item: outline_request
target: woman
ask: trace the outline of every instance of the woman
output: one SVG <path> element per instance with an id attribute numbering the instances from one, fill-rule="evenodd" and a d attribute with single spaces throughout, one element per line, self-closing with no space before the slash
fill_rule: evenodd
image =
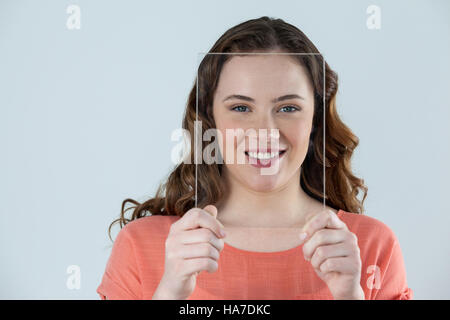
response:
<path id="1" fill-rule="evenodd" d="M 159 187 L 155 197 L 141 204 L 128 198 L 123 203 L 121 217 L 112 223 L 120 222 L 121 229 L 114 244 L 102 281 L 97 290 L 102 299 L 412 299 L 412 290 L 408 287 L 400 246 L 393 231 L 380 221 L 363 215 L 363 203 L 367 193 L 363 180 L 354 176 L 350 168 L 351 156 L 360 141 L 339 118 L 336 110 L 337 76 L 323 60 L 315 46 L 300 30 L 280 19 L 261 17 L 237 25 L 223 34 L 210 51 L 204 58 L 199 66 L 198 85 L 192 87 L 182 127 L 193 136 L 196 117 L 201 122 L 201 130 L 215 129 L 222 134 L 217 141 L 219 147 L 217 156 L 226 162 L 193 164 L 194 153 L 190 152 L 190 162 L 178 164 L 164 185 Z M 227 129 L 259 130 L 257 135 L 235 135 L 229 145 L 225 133 Z M 275 167 L 275 173 L 262 175 L 260 170 Z M 125 211 L 134 209 L 131 219 L 125 218 Z M 360 188 L 365 193 L 361 202 L 357 197 Z M 235 163 L 238 156 L 244 157 L 245 163 Z M 127 201 L 136 205 L 124 210 Z M 260 129 L 267 129 L 271 134 L 261 134 Z"/>

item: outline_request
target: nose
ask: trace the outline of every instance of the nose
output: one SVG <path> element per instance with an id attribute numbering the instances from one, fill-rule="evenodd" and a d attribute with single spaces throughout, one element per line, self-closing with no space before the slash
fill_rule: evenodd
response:
<path id="1" fill-rule="evenodd" d="M 279 146 L 279 142 L 280 134 L 279 129 L 272 115 L 270 114 L 261 115 L 257 121 L 255 128 L 256 134 L 257 143 L 262 147 L 273 148 Z"/>

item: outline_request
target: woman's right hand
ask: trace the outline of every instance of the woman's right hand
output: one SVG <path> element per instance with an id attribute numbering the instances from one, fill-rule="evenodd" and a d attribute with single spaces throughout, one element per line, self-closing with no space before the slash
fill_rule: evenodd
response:
<path id="1" fill-rule="evenodd" d="M 187 299 L 195 289 L 197 275 L 202 271 L 208 271 L 209 273 L 217 271 L 220 252 L 223 248 L 224 244 L 223 240 L 224 236 L 219 232 L 225 228 L 217 219 L 217 208 L 212 205 L 207 205 L 203 210 L 199 208 L 193 208 L 186 212 L 181 218 L 171 225 L 169 233 L 165 243 L 165 260 L 164 273 L 156 291 L 152 299 L 174 299 L 178 300 L 183 299 Z"/>

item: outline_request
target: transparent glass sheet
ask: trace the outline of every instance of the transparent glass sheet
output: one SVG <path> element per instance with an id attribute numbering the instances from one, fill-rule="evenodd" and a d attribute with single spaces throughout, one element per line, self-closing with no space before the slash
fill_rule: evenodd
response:
<path id="1" fill-rule="evenodd" d="M 312 144 L 313 114 L 323 112 L 325 95 L 325 63 L 321 54 L 297 53 L 200 53 L 197 77 L 196 118 L 194 129 L 194 161 L 196 168 L 195 195 L 195 206 L 202 209 L 209 204 L 215 205 L 218 209 L 217 220 L 224 225 L 227 235 L 224 239 L 225 245 L 219 260 L 219 269 L 231 279 L 233 275 L 221 265 L 228 254 L 241 254 L 243 258 L 239 273 L 250 276 L 252 270 L 244 256 L 268 260 L 258 265 L 262 268 L 273 268 L 274 255 L 269 253 L 290 252 L 300 248 L 301 242 L 299 235 L 304 222 L 304 215 L 311 206 L 303 200 L 300 178 L 305 159 L 319 159 L 310 148 Z M 205 203 L 204 198 L 208 191 L 203 182 L 207 173 L 216 172 L 220 171 L 219 180 L 225 185 L 224 194 L 218 203 Z M 301 66 L 300 61 L 311 64 L 315 59 L 316 63 L 312 71 L 321 75 L 321 83 L 316 83 L 320 98 L 316 98 L 315 90 L 307 69 Z M 196 285 L 213 295 L 224 297 L 221 289 L 207 286 L 200 276 Z M 316 131 L 323 143 L 320 147 L 324 152 L 325 134 L 325 117 L 321 117 L 323 122 Z M 322 167 L 320 192 L 325 196 L 325 165 L 319 163 Z M 325 207 L 324 198 L 315 198 L 315 208 Z M 252 290 L 244 282 L 239 290 Z M 216 73 L 220 75 L 214 88 Z M 205 271 L 202 276 L 209 277 Z"/>

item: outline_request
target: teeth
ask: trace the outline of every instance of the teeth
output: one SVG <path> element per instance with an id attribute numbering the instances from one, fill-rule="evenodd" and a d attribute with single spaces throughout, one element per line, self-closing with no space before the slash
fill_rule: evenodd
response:
<path id="1" fill-rule="evenodd" d="M 273 158 L 279 155 L 279 152 L 270 152 L 272 153 L 264 152 L 266 153 L 258 152 L 259 153 L 253 152 L 248 152 L 249 156 L 253 158 L 262 159 L 268 159 Z"/>

